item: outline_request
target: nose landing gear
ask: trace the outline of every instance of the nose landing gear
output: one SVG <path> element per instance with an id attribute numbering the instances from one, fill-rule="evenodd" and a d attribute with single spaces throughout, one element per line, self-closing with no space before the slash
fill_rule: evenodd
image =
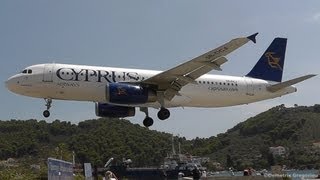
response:
<path id="1" fill-rule="evenodd" d="M 52 102 L 52 99 L 48 98 L 43 99 L 45 100 L 46 104 L 44 105 L 48 108 L 44 111 L 43 112 L 43 116 L 46 118 L 50 116 L 50 111 L 49 110 L 51 106 Z"/>

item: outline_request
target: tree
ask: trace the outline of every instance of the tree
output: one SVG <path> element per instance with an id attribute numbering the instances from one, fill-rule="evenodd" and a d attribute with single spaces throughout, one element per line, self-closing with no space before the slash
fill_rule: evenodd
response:
<path id="1" fill-rule="evenodd" d="M 228 153 L 227 155 L 226 162 L 227 168 L 229 168 L 234 166 L 233 161 L 230 155 Z"/>

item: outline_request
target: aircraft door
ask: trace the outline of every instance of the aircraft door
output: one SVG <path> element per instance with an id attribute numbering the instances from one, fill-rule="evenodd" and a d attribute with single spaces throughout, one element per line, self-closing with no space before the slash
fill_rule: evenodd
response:
<path id="1" fill-rule="evenodd" d="M 250 96 L 254 96 L 254 91 L 253 82 L 251 78 L 244 77 L 247 88 L 246 93 L 246 95 Z"/>
<path id="2" fill-rule="evenodd" d="M 53 74 L 54 64 L 45 64 L 44 67 L 43 78 L 43 82 L 53 82 Z"/>

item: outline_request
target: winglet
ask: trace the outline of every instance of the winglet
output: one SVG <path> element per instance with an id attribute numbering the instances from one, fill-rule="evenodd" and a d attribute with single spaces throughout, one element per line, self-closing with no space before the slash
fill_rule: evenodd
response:
<path id="1" fill-rule="evenodd" d="M 248 39 L 255 43 L 256 43 L 256 36 L 258 35 L 258 31 L 257 33 L 251 35 L 247 37 Z"/>

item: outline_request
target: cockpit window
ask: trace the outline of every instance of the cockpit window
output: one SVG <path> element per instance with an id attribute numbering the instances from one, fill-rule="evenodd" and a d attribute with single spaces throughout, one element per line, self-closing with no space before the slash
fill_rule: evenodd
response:
<path id="1" fill-rule="evenodd" d="M 24 74 L 32 74 L 32 70 L 30 69 L 26 69 L 21 72 Z"/>

